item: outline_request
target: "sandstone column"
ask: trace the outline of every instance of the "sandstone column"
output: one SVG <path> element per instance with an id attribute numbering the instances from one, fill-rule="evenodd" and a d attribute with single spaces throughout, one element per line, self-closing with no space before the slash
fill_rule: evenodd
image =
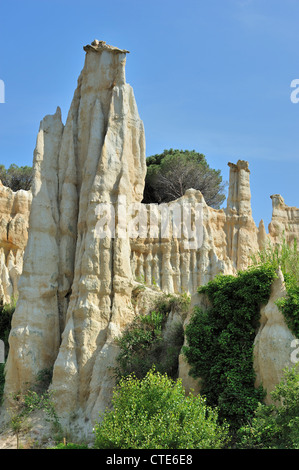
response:
<path id="1" fill-rule="evenodd" d="M 231 259 L 236 270 L 244 269 L 248 266 L 251 252 L 255 252 L 259 249 L 258 240 L 258 231 L 256 226 L 252 217 L 251 203 L 250 178 L 250 173 L 247 161 L 238 160 L 237 164 L 228 163 L 230 168 L 229 189 L 226 212 L 227 216 L 226 226 L 227 240 L 227 249 L 229 258 Z"/>

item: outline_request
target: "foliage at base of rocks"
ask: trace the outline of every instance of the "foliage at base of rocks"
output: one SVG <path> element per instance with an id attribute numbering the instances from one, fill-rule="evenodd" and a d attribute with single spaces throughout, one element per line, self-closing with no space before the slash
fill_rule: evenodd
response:
<path id="1" fill-rule="evenodd" d="M 195 396 L 191 394 L 187 396 L 180 380 L 174 381 L 165 374 L 161 374 L 153 369 L 141 380 L 132 375 L 122 378 L 119 384 L 114 391 L 112 402 L 113 410 L 105 413 L 101 422 L 95 426 L 95 448 L 100 449 L 209 449 L 216 449 L 224 446 L 228 435 L 228 428 L 226 424 L 218 425 L 217 411 L 208 407 L 204 398 L 199 395 Z"/>
<path id="2" fill-rule="evenodd" d="M 60 443 L 53 447 L 50 448 L 53 449 L 86 449 L 90 448 L 88 446 L 83 444 L 69 443 L 63 444 L 65 443 Z"/>
<path id="3" fill-rule="evenodd" d="M 62 429 L 58 416 L 56 412 L 53 398 L 54 392 L 47 389 L 48 387 L 48 382 L 51 371 L 47 369 L 41 371 L 37 376 L 36 382 L 30 386 L 29 385 L 27 391 L 16 393 L 10 396 L 10 404 L 8 410 L 10 417 L 10 422 L 9 424 L 11 429 L 17 437 L 17 443 L 19 440 L 19 435 L 27 426 L 28 418 L 35 412 L 41 411 L 44 415 L 45 420 L 51 424 L 54 433 L 60 436 Z"/>
<path id="4" fill-rule="evenodd" d="M 270 395 L 275 404 L 267 405 L 263 404 L 259 404 L 251 423 L 239 429 L 237 447 L 245 449 L 299 449 L 299 364 L 291 369 L 285 369 L 283 378 Z"/>
<path id="5" fill-rule="evenodd" d="M 211 303 L 211 307 L 205 311 L 196 307 L 185 332 L 188 343 L 183 349 L 185 355 L 190 366 L 190 374 L 201 382 L 201 393 L 206 396 L 208 405 L 215 406 L 219 409 L 219 417 L 228 421 L 232 429 L 237 429 L 251 418 L 259 403 L 263 400 L 265 393 L 261 387 L 255 388 L 255 373 L 253 367 L 253 343 L 259 323 L 261 305 L 267 303 L 270 295 L 271 285 L 275 275 L 275 269 L 269 264 L 262 267 L 253 267 L 234 276 L 230 275 L 220 275 L 206 285 L 199 288 L 199 292 L 207 295 Z"/>
<path id="6" fill-rule="evenodd" d="M 170 312 L 175 310 L 180 312 L 184 316 L 189 306 L 190 301 L 190 297 L 183 293 L 181 296 L 168 295 L 164 295 L 157 301 L 154 309 L 145 315 L 139 315 L 132 324 L 127 327 L 117 341 L 120 350 L 117 360 L 117 365 L 115 369 L 115 373 L 118 380 L 123 376 L 133 373 L 139 378 L 143 378 L 154 364 L 159 372 L 166 373 L 173 378 L 177 377 L 178 363 L 178 358 L 184 339 L 184 335 L 182 322 L 178 322 L 170 327 L 167 332 L 167 336 L 165 336 L 165 326 Z"/>

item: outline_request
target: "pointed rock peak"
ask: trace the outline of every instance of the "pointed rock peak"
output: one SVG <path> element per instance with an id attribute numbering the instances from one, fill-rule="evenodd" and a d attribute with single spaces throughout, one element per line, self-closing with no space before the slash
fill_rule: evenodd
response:
<path id="1" fill-rule="evenodd" d="M 266 243 L 267 243 L 268 238 L 264 223 L 263 219 L 261 219 L 258 229 L 258 240 L 259 248 L 262 249 L 264 248 Z"/>
<path id="2" fill-rule="evenodd" d="M 262 218 L 259 224 L 259 230 L 265 230 L 265 227 L 263 219 Z"/>
<path id="3" fill-rule="evenodd" d="M 237 171 L 244 170 L 248 172 L 250 172 L 249 168 L 249 164 L 248 161 L 242 160 L 238 160 L 236 164 L 231 162 L 228 162 L 228 165 L 232 170 Z"/>
<path id="4" fill-rule="evenodd" d="M 58 105 L 55 113 L 55 117 L 56 116 L 61 118 L 61 109 Z"/>
<path id="5" fill-rule="evenodd" d="M 120 49 L 116 47 L 106 44 L 106 42 L 95 39 L 90 45 L 87 45 L 82 48 L 87 52 L 92 51 L 98 52 L 102 52 L 104 50 L 115 53 L 129 53 L 129 51 L 124 49 Z"/>
<path id="6" fill-rule="evenodd" d="M 278 275 L 277 276 L 274 280 L 271 289 L 271 300 L 274 302 L 278 299 L 286 296 L 286 290 L 284 277 L 280 267 L 279 267 L 276 273 Z"/>

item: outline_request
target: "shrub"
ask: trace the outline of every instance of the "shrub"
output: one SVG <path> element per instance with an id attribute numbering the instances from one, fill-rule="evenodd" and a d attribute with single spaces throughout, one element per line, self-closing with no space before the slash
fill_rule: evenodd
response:
<path id="1" fill-rule="evenodd" d="M 12 189 L 13 191 L 17 191 L 21 189 L 26 190 L 30 190 L 33 177 L 33 168 L 28 166 L 23 166 L 19 167 L 15 164 L 11 164 L 7 170 L 4 165 L 0 165 L 0 179 L 3 185 L 8 187 Z"/>
<path id="2" fill-rule="evenodd" d="M 271 394 L 272 399 L 274 400 L 275 404 L 268 405 L 260 404 L 256 411 L 251 423 L 241 428 L 238 432 L 238 442 L 237 446 L 241 448 L 268 449 L 299 449 L 299 376 L 298 365 L 290 369 L 285 369 L 283 378 Z"/>
<path id="3" fill-rule="evenodd" d="M 283 297 L 277 300 L 276 303 L 278 307 L 284 316 L 287 325 L 290 330 L 294 335 L 294 336 L 299 337 L 299 284 L 296 284 L 289 279 L 285 279 L 285 282 L 287 293 L 286 297 Z"/>
<path id="4" fill-rule="evenodd" d="M 254 388 L 255 374 L 253 367 L 253 343 L 259 323 L 260 313 L 260 305 L 268 301 L 272 281 L 275 275 L 275 269 L 269 265 L 256 268 L 252 268 L 233 276 L 220 275 L 206 285 L 200 288 L 198 292 L 205 293 L 208 297 L 212 306 L 205 313 L 196 307 L 185 332 L 188 344 L 182 349 L 190 366 L 190 374 L 195 378 L 200 379 L 201 387 L 201 393 L 206 396 L 208 405 L 218 407 L 220 419 L 226 419 L 234 431 L 250 418 L 265 394 L 262 387 Z"/>
<path id="5" fill-rule="evenodd" d="M 184 314 L 188 307 L 190 302 L 190 298 L 184 294 L 178 297 L 169 295 L 163 296 L 156 304 L 155 309 L 148 314 L 138 316 L 133 323 L 128 326 L 117 341 L 120 350 L 117 360 L 118 366 L 114 369 L 117 379 L 132 373 L 139 379 L 144 378 L 147 373 L 154 365 L 159 372 L 166 373 L 173 378 L 177 378 L 178 358 L 184 339 L 183 326 L 179 323 L 174 325 L 168 333 L 167 338 L 164 335 L 164 327 L 168 316 L 172 308 L 177 308 Z"/>
<path id="6" fill-rule="evenodd" d="M 95 426 L 95 448 L 104 449 L 163 449 L 222 448 L 227 438 L 228 428 L 224 423 L 221 427 L 217 421 L 217 411 L 207 406 L 203 397 L 190 394 L 186 397 L 185 390 L 180 380 L 174 381 L 165 374 L 161 374 L 153 369 L 147 373 L 145 378 L 141 380 L 132 375 L 121 379 L 119 384 L 114 391 L 112 401 L 113 409 L 105 413 L 101 422 Z"/>

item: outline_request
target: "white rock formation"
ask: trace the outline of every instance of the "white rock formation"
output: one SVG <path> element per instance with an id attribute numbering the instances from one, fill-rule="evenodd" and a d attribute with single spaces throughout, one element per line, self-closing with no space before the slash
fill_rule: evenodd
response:
<path id="1" fill-rule="evenodd" d="M 32 195 L 30 191 L 21 190 L 14 192 L 9 188 L 4 186 L 0 181 L 0 300 L 4 303 L 9 303 L 13 300 L 16 300 L 18 296 L 18 283 L 23 267 L 23 257 L 28 238 L 28 222 L 30 209 L 31 205 Z"/>
<path id="2" fill-rule="evenodd" d="M 114 338 L 146 307 L 141 298 L 134 304 L 134 288 L 138 279 L 167 293 L 195 293 L 198 286 L 206 283 L 219 273 L 232 274 L 248 266 L 251 254 L 261 248 L 268 238 L 274 239 L 290 222 L 294 222 L 290 238 L 299 231 L 296 211 L 280 203 L 274 205 L 274 219 L 267 236 L 263 221 L 257 229 L 252 218 L 248 162 L 240 160 L 235 164 L 230 163 L 230 185 L 226 209 L 216 210 L 207 206 L 201 193 L 191 189 L 181 198 L 164 206 L 167 216 L 162 212 L 155 218 L 155 207 L 143 204 L 142 212 L 146 220 L 144 233 L 132 238 L 127 229 L 134 221 L 134 213 L 123 223 L 123 211 L 129 213 L 133 203 L 140 208 L 146 171 L 144 128 L 139 116 L 132 88 L 125 81 L 126 51 L 106 45 L 103 41 L 95 41 L 84 48 L 86 53 L 84 66 L 78 81 L 65 126 L 61 122 L 60 109 L 41 120 L 34 155 L 34 175 L 28 240 L 24 237 L 25 254 L 23 272 L 18 286 L 19 296 L 12 324 L 9 355 L 6 367 L 5 395 L 8 401 L 10 393 L 26 389 L 40 370 L 53 368 L 52 388 L 55 392 L 57 410 L 61 417 L 74 417 L 73 423 L 90 432 L 93 423 L 110 402 L 114 380 L 110 369 L 118 352 Z M 168 234 L 161 231 L 167 220 L 173 221 L 187 204 L 190 210 L 192 237 L 184 236 L 184 219 L 182 236 L 175 233 L 172 225 Z M 12 294 L 6 287 L 7 268 L 13 281 L 13 270 L 20 256 L 17 251 L 10 254 L 0 245 L 0 271 L 3 289 L 8 297 Z M 12 215 L 11 193 L 3 195 L 3 208 L 9 202 L 8 215 L 14 222 L 14 235 L 25 233 L 26 223 L 19 225 Z M 31 197 L 20 192 L 15 201 L 24 199 L 24 207 L 28 208 Z M 180 376 L 187 380 L 187 368 L 180 357 Z M 148 222 L 152 215 L 156 221 L 154 233 Z M 7 220 L 0 227 L 7 239 Z M 116 216 L 114 226 L 109 219 L 109 211 Z M 144 218 L 136 222 L 140 230 Z M 201 222 L 195 231 L 196 220 Z M 0 197 L 6 190 L 0 188 Z"/>
<path id="3" fill-rule="evenodd" d="M 141 201 L 146 168 L 145 159 L 145 142 L 143 124 L 139 117 L 132 88 L 125 82 L 125 70 L 126 52 L 98 41 L 87 47 L 84 67 L 80 75 L 65 127 L 61 122 L 60 110 L 42 121 L 37 140 L 34 162 L 35 173 L 29 237 L 24 260 L 24 269 L 19 288 L 19 298 L 13 318 L 6 378 L 6 397 L 11 392 L 24 389 L 27 383 L 34 381 L 39 370 L 54 367 L 52 386 L 55 390 L 59 412 L 82 411 L 88 417 L 98 417 L 98 411 L 108 403 L 112 385 L 108 366 L 113 360 L 114 349 L 113 338 L 134 315 L 131 303 L 132 277 L 130 265 L 130 245 L 128 237 L 99 238 L 97 229 L 99 204 L 113 205 L 116 210 L 121 196 L 126 196 L 126 204 Z"/>
<path id="4" fill-rule="evenodd" d="M 275 279 L 272 285 L 270 298 L 267 304 L 261 308 L 260 326 L 255 339 L 254 346 L 254 367 L 256 374 L 256 386 L 262 385 L 267 392 L 265 403 L 272 403 L 271 393 L 282 378 L 284 369 L 294 367 L 293 357 L 294 347 L 293 341 L 296 339 L 287 326 L 283 315 L 275 303 L 278 299 L 286 296 L 286 289 L 284 283 L 284 279 L 281 271 L 279 269 L 277 279 Z"/>

